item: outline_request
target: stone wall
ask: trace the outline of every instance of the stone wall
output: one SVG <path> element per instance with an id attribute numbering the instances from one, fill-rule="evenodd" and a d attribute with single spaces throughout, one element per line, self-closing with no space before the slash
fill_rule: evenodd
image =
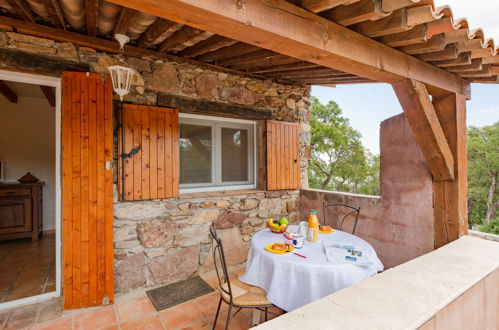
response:
<path id="1" fill-rule="evenodd" d="M 381 123 L 380 136 L 380 154 L 381 158 L 380 171 L 381 197 L 369 196 L 327 191 L 305 189 L 301 191 L 301 211 L 303 215 L 311 209 L 317 209 L 319 218 L 323 219 L 322 211 L 323 203 L 342 203 L 361 208 L 356 234 L 372 245 L 386 268 L 393 267 L 434 250 L 434 223 L 432 193 L 432 178 L 422 154 L 413 136 L 405 116 L 401 114 L 390 118 Z M 346 220 L 346 230 L 351 229 L 351 220 Z M 339 211 L 337 215 L 342 216 L 344 211 Z M 334 220 L 329 217 L 328 221 Z"/>
<path id="2" fill-rule="evenodd" d="M 174 199 L 151 201 L 115 203 L 115 228 L 114 232 L 116 267 L 116 289 L 118 293 L 142 286 L 173 282 L 186 277 L 198 271 L 200 266 L 204 264 L 210 250 L 209 225 L 214 222 L 223 230 L 222 234 L 229 264 L 234 265 L 244 262 L 248 251 L 248 243 L 254 233 L 265 228 L 266 218 L 285 216 L 293 223 L 299 222 L 299 190 L 273 192 L 261 192 L 247 191 L 242 194 L 236 192 L 219 195 L 215 194 L 209 197 L 184 196 Z"/>
<path id="3" fill-rule="evenodd" d="M 293 222 L 299 221 L 299 190 L 274 192 L 257 191 L 191 194 L 172 199 L 134 202 L 119 202 L 115 199 L 114 245 L 115 249 L 115 285 L 117 293 L 124 293 L 134 288 L 178 281 L 196 273 L 205 262 L 210 246 L 208 227 L 212 221 L 216 221 L 224 228 L 222 236 L 232 246 L 228 257 L 233 265 L 245 261 L 248 242 L 255 231 L 265 228 L 265 220 L 271 216 L 286 216 Z M 308 187 L 307 170 L 307 157 L 310 141 L 310 128 L 309 123 L 310 87 L 280 84 L 268 79 L 258 79 L 252 76 L 240 75 L 232 71 L 186 61 L 145 56 L 141 58 L 126 57 L 126 62 L 137 71 L 131 93 L 124 98 L 124 102 L 145 105 L 176 107 L 182 112 L 188 112 L 248 119 L 268 119 L 301 122 L 301 182 L 303 187 Z M 64 70 L 107 73 L 107 67 L 117 63 L 117 56 L 100 52 L 91 48 L 0 30 L 0 67 L 55 76 L 60 76 Z M 115 166 L 117 163 L 117 139 L 115 139 Z"/>

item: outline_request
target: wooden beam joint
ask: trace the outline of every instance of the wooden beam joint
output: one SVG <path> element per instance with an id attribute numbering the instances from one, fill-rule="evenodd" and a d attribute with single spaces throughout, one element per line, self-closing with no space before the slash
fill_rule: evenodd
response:
<path id="1" fill-rule="evenodd" d="M 415 138 L 422 152 L 435 181 L 454 180 L 454 159 L 451 151 L 428 93 L 424 84 L 415 80 L 410 79 L 406 79 L 392 85 L 411 127 Z"/>

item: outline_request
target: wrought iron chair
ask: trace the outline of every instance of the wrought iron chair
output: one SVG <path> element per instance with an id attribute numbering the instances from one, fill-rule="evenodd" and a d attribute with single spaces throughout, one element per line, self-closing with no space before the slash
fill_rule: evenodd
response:
<path id="1" fill-rule="evenodd" d="M 221 307 L 222 301 L 229 305 L 225 329 L 228 329 L 230 321 L 243 308 L 250 308 L 259 310 L 265 312 L 265 321 L 268 321 L 268 314 L 276 314 L 267 310 L 274 305 L 266 299 L 266 291 L 258 287 L 252 286 L 242 282 L 234 276 L 229 276 L 222 241 L 218 235 L 215 226 L 210 226 L 210 233 L 214 243 L 212 247 L 213 253 L 213 258 L 219 286 L 220 298 L 215 318 L 212 329 L 215 329 Z M 239 308 L 232 316 L 232 308 Z"/>
<path id="2" fill-rule="evenodd" d="M 343 225 L 346 219 L 351 215 L 355 215 L 355 218 L 352 231 L 351 234 L 355 234 L 355 232 L 361 208 L 360 207 L 356 208 L 347 204 L 337 203 L 328 204 L 324 203 L 323 206 L 323 222 L 325 226 L 326 224 L 326 220 L 328 212 L 331 208 L 336 207 L 345 207 L 351 210 L 346 213 L 339 222 L 338 227 L 339 230 L 343 230 Z"/>

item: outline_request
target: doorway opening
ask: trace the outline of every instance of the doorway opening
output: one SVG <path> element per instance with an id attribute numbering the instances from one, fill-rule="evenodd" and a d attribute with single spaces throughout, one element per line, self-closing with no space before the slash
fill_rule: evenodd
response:
<path id="1" fill-rule="evenodd" d="M 61 288 L 60 235 L 60 195 L 60 100 L 61 86 L 58 78 L 4 71 L 0 71 L 0 310 L 60 296 Z"/>

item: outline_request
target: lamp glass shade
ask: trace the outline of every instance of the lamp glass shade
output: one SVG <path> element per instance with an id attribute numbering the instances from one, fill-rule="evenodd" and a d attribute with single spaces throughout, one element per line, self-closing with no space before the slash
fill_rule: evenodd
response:
<path id="1" fill-rule="evenodd" d="M 130 91 L 131 85 L 135 71 L 131 68 L 120 65 L 114 65 L 107 67 L 111 75 L 113 89 L 120 97 L 120 101 L 123 101 L 123 96 L 127 95 Z"/>

